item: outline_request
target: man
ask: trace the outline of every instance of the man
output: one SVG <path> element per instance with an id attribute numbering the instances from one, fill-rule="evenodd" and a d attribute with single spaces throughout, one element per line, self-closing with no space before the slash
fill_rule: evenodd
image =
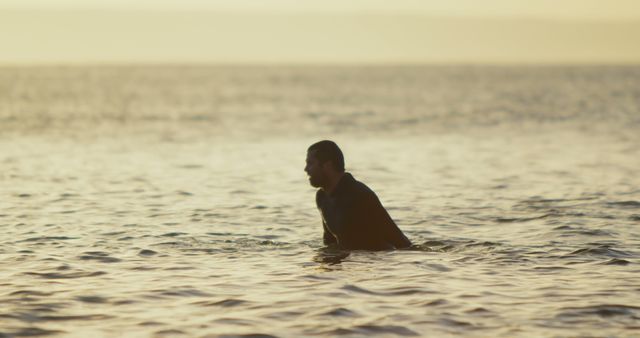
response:
<path id="1" fill-rule="evenodd" d="M 320 188 L 316 194 L 316 203 L 322 215 L 324 232 L 324 244 L 329 245 L 336 245 L 343 249 L 360 250 L 385 250 L 410 247 L 411 243 L 394 222 L 382 205 L 374 192 L 364 184 L 355 180 L 351 174 L 345 171 L 343 154 L 337 145 L 331 141 L 325 140 L 313 144 L 308 148 L 305 171 L 309 177 L 310 184 L 314 187 Z"/>

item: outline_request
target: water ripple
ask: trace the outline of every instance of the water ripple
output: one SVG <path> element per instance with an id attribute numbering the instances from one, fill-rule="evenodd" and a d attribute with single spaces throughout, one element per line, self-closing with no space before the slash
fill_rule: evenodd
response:
<path id="1" fill-rule="evenodd" d="M 102 271 L 97 271 L 93 272 L 82 272 L 60 273 L 52 272 L 48 273 L 26 272 L 23 274 L 35 276 L 42 278 L 49 279 L 70 279 L 79 278 L 92 277 L 99 276 L 107 274 L 106 272 Z"/>

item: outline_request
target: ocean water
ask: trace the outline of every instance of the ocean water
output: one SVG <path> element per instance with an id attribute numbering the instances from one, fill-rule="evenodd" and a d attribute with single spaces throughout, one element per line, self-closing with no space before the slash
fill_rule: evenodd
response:
<path id="1" fill-rule="evenodd" d="M 640 66 L 415 66 L 381 67 L 329 66 L 174 66 L 3 67 L 0 75 L 0 337 L 44 336 L 58 337 L 639 337 L 640 329 Z M 330 250 L 322 247 L 320 216 L 303 169 L 307 146 L 327 137 L 343 147 L 348 171 L 372 188 L 415 246 L 407 250 L 380 252 Z"/>

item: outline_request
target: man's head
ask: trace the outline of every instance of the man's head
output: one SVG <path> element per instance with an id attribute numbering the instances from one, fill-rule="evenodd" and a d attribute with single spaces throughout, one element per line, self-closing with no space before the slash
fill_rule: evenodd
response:
<path id="1" fill-rule="evenodd" d="M 339 176 L 345 171 L 344 166 L 344 158 L 340 149 L 333 141 L 323 140 L 312 145 L 308 148 L 305 171 L 309 176 L 310 184 L 314 187 L 326 187 L 332 178 Z"/>

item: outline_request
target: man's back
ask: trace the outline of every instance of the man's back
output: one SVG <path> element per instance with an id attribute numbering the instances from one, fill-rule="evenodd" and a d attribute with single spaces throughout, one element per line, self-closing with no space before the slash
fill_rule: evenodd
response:
<path id="1" fill-rule="evenodd" d="M 325 244 L 336 244 L 345 249 L 380 250 L 409 247 L 411 243 L 394 222 L 382 205 L 374 192 L 364 184 L 355 180 L 351 174 L 345 172 L 334 190 L 329 194 L 322 190 L 318 190 L 316 197 L 316 203 L 323 216 L 324 238 Z"/>

